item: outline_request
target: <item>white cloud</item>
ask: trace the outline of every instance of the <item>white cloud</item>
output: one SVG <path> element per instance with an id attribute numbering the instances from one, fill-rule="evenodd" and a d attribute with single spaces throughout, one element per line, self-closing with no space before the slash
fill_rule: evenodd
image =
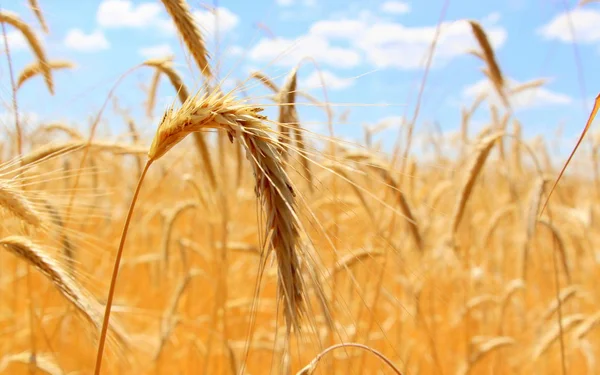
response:
<path id="1" fill-rule="evenodd" d="M 332 90 L 338 90 L 350 87 L 354 84 L 354 79 L 350 78 L 342 78 L 329 71 L 322 71 L 321 75 L 324 82 L 326 88 Z M 321 77 L 317 71 L 313 71 L 307 78 L 301 81 L 301 86 L 305 88 L 310 89 L 322 88 L 323 86 L 321 81 Z"/>
<path id="2" fill-rule="evenodd" d="M 319 21 L 313 24 L 310 28 L 309 34 L 325 38 L 334 39 L 353 39 L 358 38 L 365 28 L 365 22 L 358 20 L 352 20 L 345 19 L 341 20 L 329 20 Z"/>
<path id="3" fill-rule="evenodd" d="M 121 27 L 138 28 L 153 25 L 160 21 L 161 7 L 157 2 L 148 2 L 135 5 L 129 0 L 103 0 L 99 7 L 97 14 L 97 21 L 100 26 L 108 28 L 117 28 Z"/>
<path id="4" fill-rule="evenodd" d="M 11 51 L 22 50 L 28 48 L 28 44 L 25 38 L 20 31 L 16 30 L 7 31 L 6 36 Z M 0 35 L 0 47 L 2 48 L 2 52 L 4 52 L 4 37 Z"/>
<path id="5" fill-rule="evenodd" d="M 232 12 L 228 9 L 223 7 L 218 7 L 216 10 L 216 14 L 218 18 L 218 31 L 221 36 L 233 30 L 239 24 L 239 16 Z M 216 27 L 215 16 L 213 12 L 208 10 L 199 10 L 192 13 L 202 32 L 211 35 L 215 35 Z"/>
<path id="6" fill-rule="evenodd" d="M 406 3 L 401 1 L 387 1 L 382 4 L 380 8 L 383 12 L 391 14 L 403 14 L 408 13 L 410 12 L 410 8 L 409 4 Z"/>
<path id="7" fill-rule="evenodd" d="M 408 27 L 398 23 L 384 22 L 366 27 L 357 43 L 367 56 L 367 60 L 378 68 L 393 67 L 404 69 L 414 69 L 424 66 L 432 42 L 436 33 L 436 26 Z M 452 59 L 464 54 L 467 49 L 478 48 L 469 25 L 464 20 L 455 22 L 446 22 L 442 24 L 434 55 L 433 65 L 437 66 L 445 64 Z M 493 47 L 497 49 L 504 44 L 507 34 L 503 28 L 496 26 L 487 26 L 486 32 Z"/>
<path id="8" fill-rule="evenodd" d="M 280 6 L 290 6 L 294 4 L 294 0 L 276 0 L 276 4 Z"/>
<path id="9" fill-rule="evenodd" d="M 231 56 L 239 56 L 243 55 L 244 51 L 244 49 L 240 46 L 234 45 L 227 48 L 226 53 Z"/>
<path id="10" fill-rule="evenodd" d="M 108 49 L 110 44 L 101 31 L 97 30 L 89 34 L 85 34 L 81 29 L 70 29 L 65 37 L 64 44 L 69 48 L 85 52 L 93 52 Z"/>
<path id="11" fill-rule="evenodd" d="M 541 87 L 522 91 L 509 97 L 509 101 L 513 109 L 528 109 L 553 105 L 566 105 L 572 103 L 573 99 L 568 95 L 552 91 L 545 88 Z M 492 101 L 498 105 L 501 103 L 490 81 L 485 78 L 475 83 L 465 87 L 463 90 L 463 98 L 473 99 L 483 93 L 487 93 Z M 509 80 L 509 87 L 515 87 L 521 83 L 513 80 Z"/>
<path id="12" fill-rule="evenodd" d="M 161 44 L 153 46 L 145 47 L 139 49 L 139 54 L 144 57 L 148 59 L 153 58 L 160 58 L 172 55 L 174 54 L 172 49 L 169 44 Z"/>
<path id="13" fill-rule="evenodd" d="M 359 64 L 361 59 L 359 54 L 354 50 L 348 48 L 338 47 L 331 45 L 328 40 L 317 35 L 309 35 L 298 37 L 294 40 L 279 37 L 271 39 L 263 39 L 249 51 L 249 57 L 256 61 L 271 63 L 281 66 L 294 66 L 300 62 L 304 57 L 312 57 L 319 63 L 327 64 L 341 68 L 346 68 L 353 67 Z"/>
<path id="14" fill-rule="evenodd" d="M 373 22 L 362 18 L 357 19 L 347 19 L 318 21 L 311 26 L 308 34 L 296 40 L 297 44 L 281 58 L 283 65 L 293 65 L 306 55 L 311 55 L 320 62 L 329 63 L 335 66 L 355 66 L 361 61 L 361 52 L 370 64 L 378 68 L 418 69 L 424 66 L 433 40 L 436 34 L 437 25 L 414 27 L 388 21 Z M 478 48 L 470 27 L 466 21 L 443 22 L 437 43 L 433 62 L 433 66 L 440 66 L 461 55 L 471 48 Z M 496 50 L 506 42 L 507 34 L 505 29 L 497 25 L 499 14 L 491 14 L 482 21 L 491 44 Z M 292 41 L 279 39 L 263 44 L 262 49 L 254 48 L 255 55 L 268 55 L 272 59 L 287 48 L 292 47 Z M 350 47 L 338 47 L 331 44 L 335 42 L 347 43 Z M 270 54 L 266 49 L 271 49 Z"/>
<path id="15" fill-rule="evenodd" d="M 600 29 L 598 26 L 600 23 L 600 10 L 580 8 L 577 8 L 568 13 L 564 12 L 558 15 L 549 22 L 537 30 L 538 34 L 546 39 L 553 40 L 558 40 L 562 42 L 573 42 L 573 36 L 569 24 L 568 18 L 570 15 L 576 41 L 583 43 L 592 43 L 600 41 Z"/>

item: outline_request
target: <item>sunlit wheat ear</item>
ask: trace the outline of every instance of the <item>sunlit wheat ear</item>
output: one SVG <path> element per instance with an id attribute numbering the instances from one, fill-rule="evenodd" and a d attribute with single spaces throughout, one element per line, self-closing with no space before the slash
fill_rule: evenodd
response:
<path id="1" fill-rule="evenodd" d="M 171 56 L 166 58 L 154 59 L 150 59 L 143 62 L 143 65 L 150 67 L 156 68 L 156 73 L 162 73 L 166 75 L 169 79 L 173 87 L 177 93 L 179 98 L 182 103 L 188 98 L 189 92 L 181 77 L 179 73 L 174 69 Z M 151 93 L 154 97 L 156 93 L 152 93 L 152 86 L 156 86 L 158 84 L 158 80 L 152 84 L 151 89 Z M 149 93 L 149 97 L 148 101 L 154 101 L 154 98 L 151 98 Z M 154 87 L 154 91 L 157 89 Z M 153 109 L 153 105 L 152 108 L 147 109 Z"/>
<path id="2" fill-rule="evenodd" d="M 209 55 L 206 49 L 203 37 L 195 22 L 193 17 L 185 0 L 162 0 L 163 4 L 173 20 L 181 37 L 182 37 L 188 49 L 194 58 L 203 75 L 208 79 L 212 79 L 212 73 L 208 63 Z"/>
<path id="3" fill-rule="evenodd" d="M 68 69 L 72 69 L 76 67 L 75 63 L 65 60 L 53 60 L 47 62 L 45 67 L 40 60 L 25 66 L 19 75 L 17 81 L 17 89 L 19 89 L 26 81 L 35 76 L 39 74 L 44 74 L 47 69 L 53 70 Z"/>
<path id="4" fill-rule="evenodd" d="M 289 126 L 292 129 L 296 143 L 297 150 L 300 156 L 300 161 L 304 171 L 304 177 L 307 178 L 309 190 L 313 191 L 312 175 L 310 169 L 309 161 L 305 155 L 305 144 L 297 110 L 295 105 L 297 86 L 297 68 L 294 68 L 289 74 L 284 85 L 278 95 L 279 109 L 279 130 L 281 134 L 279 140 L 282 146 L 291 141 L 290 131 Z M 286 156 L 286 150 L 283 150 L 283 155 Z"/>
<path id="5" fill-rule="evenodd" d="M 32 356 L 35 357 L 34 365 L 36 369 L 43 373 L 50 375 L 64 375 L 64 373 L 58 364 L 54 360 L 54 356 L 49 353 L 42 353 L 38 352 L 34 353 L 28 351 L 18 353 L 5 355 L 0 360 L 0 372 L 4 372 L 8 366 L 12 363 L 18 362 L 23 364 L 30 365 L 32 364 Z"/>
<path id="6" fill-rule="evenodd" d="M 179 100 L 183 103 L 189 98 L 189 92 L 182 80 L 180 75 L 174 69 L 172 65 L 172 61 L 170 57 L 167 58 L 146 60 L 143 64 L 147 66 L 154 67 L 160 72 L 164 73 L 169 79 L 172 85 L 177 92 Z M 213 189 L 215 189 L 217 184 L 216 181 L 215 173 L 212 166 L 212 162 L 206 141 L 201 133 L 194 133 L 194 140 L 201 159 L 210 184 Z"/>
<path id="7" fill-rule="evenodd" d="M 0 245 L 6 250 L 28 263 L 49 279 L 59 292 L 88 320 L 99 330 L 102 325 L 102 305 L 92 298 L 90 293 L 69 276 L 59 263 L 55 261 L 43 251 L 41 247 L 36 244 L 26 237 L 18 236 L 10 236 L 0 239 Z M 113 322 L 109 327 L 114 337 L 118 339 L 120 343 L 127 345 L 129 341 L 129 337 L 121 326 Z"/>
<path id="8" fill-rule="evenodd" d="M 528 90 L 540 88 L 548 82 L 548 80 L 544 78 L 539 78 L 541 79 L 536 79 L 522 83 L 511 88 L 509 92 L 511 96 L 512 95 Z"/>
<path id="9" fill-rule="evenodd" d="M 110 152 L 116 155 L 137 155 L 141 153 L 145 153 L 146 149 L 139 146 L 134 146 L 126 144 L 121 144 L 106 142 L 93 142 L 89 144 L 84 140 L 77 140 L 56 144 L 50 144 L 35 149 L 21 158 L 21 164 L 24 166 L 28 166 L 42 161 L 48 158 L 56 157 L 80 150 L 87 146 L 94 150 Z"/>
<path id="10" fill-rule="evenodd" d="M 460 224 L 465 211 L 466 205 L 469 199 L 477 178 L 482 169 L 489 154 L 494 144 L 503 135 L 502 131 L 485 137 L 481 139 L 477 146 L 476 154 L 467 168 L 466 167 L 467 173 L 465 180 L 463 182 L 459 192 L 459 198 L 455 206 L 451 221 L 452 238 L 454 239 L 458 230 Z"/>
<path id="11" fill-rule="evenodd" d="M 535 361 L 546 352 L 553 343 L 560 340 L 561 335 L 563 335 L 572 328 L 585 320 L 585 315 L 581 314 L 574 314 L 572 315 L 566 316 L 559 322 L 555 322 L 549 330 L 540 338 L 535 346 L 534 346 L 531 359 Z"/>
<path id="12" fill-rule="evenodd" d="M 383 164 L 375 160 L 371 160 L 369 166 L 379 172 L 385 182 L 390 188 L 395 196 L 402 213 L 407 220 L 410 230 L 412 236 L 418 249 L 422 252 L 424 250 L 422 236 L 421 236 L 417 220 L 404 194 L 400 189 L 399 185 L 390 172 Z"/>
<path id="13" fill-rule="evenodd" d="M 156 104 L 156 99 L 158 86 L 160 82 L 161 71 L 157 69 L 154 73 L 151 82 L 150 86 L 148 90 L 148 97 L 146 103 L 146 114 L 149 118 L 153 118 L 153 111 Z"/>
<path id="14" fill-rule="evenodd" d="M 514 345 L 516 342 L 513 338 L 509 337 L 503 337 L 501 336 L 492 338 L 480 344 L 472 342 L 479 338 L 477 337 L 474 338 L 471 343 L 476 345 L 476 349 L 469 357 L 467 362 L 462 365 L 457 372 L 457 375 L 467 375 L 472 373 L 472 368 L 479 362 L 483 360 L 487 356 L 491 353 L 502 348 Z"/>
<path id="15" fill-rule="evenodd" d="M 226 131 L 230 137 L 240 142 L 246 150 L 247 156 L 253 168 L 256 184 L 256 192 L 263 205 L 266 216 L 266 255 L 275 250 L 279 274 L 280 295 L 284 304 L 284 312 L 288 329 L 293 326 L 296 330 L 300 329 L 301 318 L 305 311 L 303 285 L 300 272 L 299 220 L 296 211 L 295 193 L 284 168 L 272 129 L 263 122 L 267 119 L 260 115 L 261 108 L 253 107 L 237 101 L 229 95 L 221 95 L 214 93 L 191 97 L 177 110 L 168 110 L 158 128 L 148 154 L 150 163 L 161 157 L 190 133 L 211 129 Z"/>
<path id="16" fill-rule="evenodd" d="M 48 33 L 49 31 L 47 24 L 43 16 L 41 9 L 37 0 L 28 0 L 29 2 L 29 6 L 34 13 L 42 29 L 45 33 Z"/>
<path id="17" fill-rule="evenodd" d="M 200 205 L 194 201 L 185 201 L 180 203 L 166 213 L 164 222 L 162 242 L 161 248 L 164 270 L 164 271 L 168 271 L 169 261 L 169 245 L 174 224 L 178 216 L 187 210 L 196 208 Z"/>
<path id="18" fill-rule="evenodd" d="M 473 33 L 479 45 L 482 50 L 483 56 L 487 66 L 487 72 L 492 83 L 503 103 L 506 107 L 510 107 L 505 92 L 505 83 L 503 75 L 498 64 L 492 47 L 484 30 L 478 22 L 471 20 L 469 22 Z"/>
<path id="19" fill-rule="evenodd" d="M 47 124 L 39 127 L 39 132 L 53 132 L 58 131 L 62 132 L 66 134 L 71 138 L 76 139 L 74 140 L 79 140 L 83 139 L 82 134 L 75 129 L 63 123 L 57 122 Z"/>
<path id="20" fill-rule="evenodd" d="M 24 36 L 36 56 L 47 86 L 51 94 L 54 94 L 54 86 L 48 61 L 44 50 L 36 35 L 28 24 L 23 21 L 14 13 L 6 11 L 0 11 L 0 22 L 9 24 L 18 29 Z"/>
<path id="21" fill-rule="evenodd" d="M 42 215 L 35 209 L 35 205 L 26 198 L 19 186 L 9 180 L 4 179 L 0 179 L 0 206 L 7 211 L 24 222 L 34 227 L 41 227 L 43 224 Z"/>
<path id="22" fill-rule="evenodd" d="M 263 83 L 265 87 L 269 88 L 275 95 L 273 98 L 277 101 L 279 96 L 277 94 L 281 91 L 279 87 L 266 75 L 262 72 L 258 71 L 255 71 L 250 74 L 249 79 L 255 79 Z M 312 103 L 321 106 L 325 105 L 314 97 L 306 92 L 300 90 L 296 90 L 297 94 L 303 97 Z"/>

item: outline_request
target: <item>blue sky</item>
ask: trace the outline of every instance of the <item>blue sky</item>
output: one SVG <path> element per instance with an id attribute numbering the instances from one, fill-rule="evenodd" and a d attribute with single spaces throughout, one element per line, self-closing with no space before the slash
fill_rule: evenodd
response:
<path id="1" fill-rule="evenodd" d="M 388 142 L 398 133 L 398 118 L 405 115 L 411 118 L 424 71 L 424 62 L 443 7 L 442 0 L 398 1 L 292 0 L 218 1 L 220 48 L 216 56 L 214 16 L 201 1 L 191 0 L 190 5 L 209 42 L 214 64 L 218 61 L 224 88 L 231 89 L 237 80 L 245 80 L 252 70 L 261 69 L 281 83 L 286 74 L 304 57 L 312 57 L 319 65 L 325 78 L 330 101 L 339 105 L 336 109 L 336 122 L 343 111 L 350 110 L 347 123 L 336 125 L 336 133 L 355 140 L 362 136 L 362 125 L 388 121 L 391 127 L 380 135 Z M 482 62 L 464 52 L 477 46 L 464 19 L 477 19 L 487 31 L 505 75 L 512 82 L 523 82 L 538 78 L 547 78 L 548 82 L 542 89 L 532 90 L 514 98 L 512 103 L 527 135 L 546 134 L 552 138 L 558 125 L 562 127 L 564 138 L 570 140 L 581 130 L 599 88 L 600 71 L 596 68 L 600 58 L 600 2 L 577 6 L 577 2 L 557 0 L 450 1 L 425 91 L 417 129 L 424 133 L 434 122 L 449 133 L 460 126 L 460 104 L 469 105 L 477 94 L 490 88 L 480 70 Z M 147 58 L 174 54 L 177 70 L 183 74 L 189 88 L 199 88 L 199 73 L 192 65 L 160 1 L 106 0 L 99 1 L 39 0 L 51 32 L 46 35 L 36 26 L 50 59 L 68 59 L 78 64 L 75 70 L 55 71 L 56 95 L 51 97 L 39 77 L 26 82 L 18 94 L 20 110 L 29 115 L 32 121 L 49 122 L 59 120 L 82 126 L 97 112 L 119 76 Z M 143 110 L 152 70 L 144 67 L 127 76 L 116 92 L 122 107 L 130 109 L 146 136 L 151 137 L 157 125 L 156 119 L 146 117 Z M 34 59 L 31 51 L 17 31 L 7 26 L 13 62 L 17 71 Z M 323 94 L 313 63 L 306 61 L 299 70 L 299 87 L 322 99 Z M 322 111 L 306 106 L 301 108 L 300 117 L 311 130 L 324 132 L 326 119 Z M 5 107 L 4 126 L 10 127 L 7 113 L 11 98 L 6 60 L 2 51 L 0 99 Z M 32 25 L 37 23 L 25 0 L 11 0 L 0 3 Z M 163 78 L 159 91 L 159 107 L 155 111 L 156 117 L 173 100 L 174 91 Z M 111 111 L 107 113 L 104 124 L 114 135 L 125 129 L 122 120 Z M 575 39 L 582 69 L 578 70 L 570 31 L 565 13 L 568 8 L 575 27 Z M 268 102 L 265 89 L 250 81 L 249 94 L 260 103 Z M 484 126 L 490 117 L 485 106 L 474 116 L 474 126 Z M 586 85 L 582 92 L 579 75 L 583 75 Z"/>

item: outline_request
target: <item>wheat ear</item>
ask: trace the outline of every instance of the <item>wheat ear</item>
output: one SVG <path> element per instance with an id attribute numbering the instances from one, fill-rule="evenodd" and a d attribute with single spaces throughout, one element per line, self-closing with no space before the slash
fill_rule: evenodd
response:
<path id="1" fill-rule="evenodd" d="M 451 229 L 454 237 L 456 235 L 464 213 L 465 212 L 465 208 L 477 178 L 482 169 L 487 158 L 496 140 L 501 137 L 504 133 L 496 133 L 482 139 L 477 146 L 477 152 L 471 163 L 467 169 L 467 176 L 462 185 L 460 191 L 459 198 L 455 206 L 451 221 Z"/>
<path id="2" fill-rule="evenodd" d="M 64 373 L 58 364 L 54 360 L 52 354 L 26 351 L 18 353 L 5 355 L 0 359 L 0 372 L 4 372 L 5 370 L 11 363 L 18 362 L 31 365 L 33 356 L 35 358 L 34 363 L 36 369 L 48 375 L 64 375 Z"/>
<path id="3" fill-rule="evenodd" d="M 35 76 L 39 74 L 44 74 L 47 69 L 53 70 L 68 69 L 72 69 L 76 67 L 75 63 L 65 60 L 53 60 L 45 63 L 45 67 L 41 61 L 36 61 L 26 66 L 23 69 L 19 75 L 17 81 L 17 89 L 19 89 L 26 81 Z"/>
<path id="4" fill-rule="evenodd" d="M 47 87 L 51 94 L 54 94 L 54 86 L 48 61 L 45 52 L 35 34 L 29 25 L 22 20 L 14 13 L 4 11 L 0 11 L 0 22 L 9 24 L 18 29 L 25 37 L 37 58 L 45 80 Z"/>
<path id="5" fill-rule="evenodd" d="M 280 142 L 282 146 L 291 140 L 290 133 L 288 125 L 293 131 L 300 159 L 304 172 L 304 176 L 307 180 L 310 191 L 313 192 L 313 184 L 309 161 L 306 155 L 305 148 L 305 144 L 295 104 L 297 88 L 297 67 L 290 72 L 286 81 L 278 95 L 279 109 L 279 116 Z"/>
<path id="6" fill-rule="evenodd" d="M 189 98 L 178 111 L 168 110 L 159 126 L 148 155 L 150 163 L 161 157 L 190 133 L 211 129 L 226 131 L 230 137 L 238 140 L 244 147 L 253 168 L 256 182 L 256 192 L 263 204 L 267 216 L 266 225 L 267 252 L 275 251 L 279 272 L 280 294 L 284 303 L 284 310 L 288 331 L 292 326 L 299 331 L 301 318 L 305 311 L 302 282 L 299 270 L 299 221 L 295 206 L 295 193 L 287 175 L 284 170 L 277 143 L 273 138 L 271 129 L 262 122 L 266 119 L 258 113 L 263 109 L 250 106 L 237 101 L 230 96 L 213 93 Z"/>
<path id="7" fill-rule="evenodd" d="M 492 47 L 484 30 L 478 22 L 471 20 L 469 22 L 473 34 L 482 50 L 484 59 L 488 67 L 487 74 L 495 88 L 504 105 L 508 108 L 508 100 L 505 94 L 505 84 L 503 75 L 498 64 Z"/>
<path id="8" fill-rule="evenodd" d="M 263 203 L 267 216 L 266 221 L 267 257 L 271 251 L 275 251 L 279 270 L 279 291 L 284 303 L 284 312 L 289 333 L 293 327 L 299 332 L 301 319 L 305 311 L 303 285 L 300 273 L 299 220 L 295 210 L 295 193 L 280 160 L 276 142 L 272 137 L 272 130 L 262 122 L 266 119 L 258 113 L 263 109 L 249 106 L 235 100 L 229 95 L 224 96 L 215 91 L 200 97 L 196 95 L 187 99 L 178 111 L 168 109 L 159 125 L 148 154 L 148 160 L 138 182 L 127 214 L 115 260 L 98 349 L 94 375 L 99 375 L 102 362 L 105 340 L 117 278 L 125 241 L 133 212 L 144 179 L 152 163 L 162 157 L 173 147 L 191 133 L 209 129 L 219 129 L 241 142 L 245 149 L 253 167 L 256 181 L 256 193 Z"/>
<path id="9" fill-rule="evenodd" d="M 183 39 L 188 49 L 194 58 L 203 75 L 208 79 L 212 79 L 212 74 L 211 69 L 208 63 L 209 55 L 206 49 L 203 37 L 194 21 L 193 17 L 185 0 L 162 0 L 163 4 L 173 20 L 179 33 Z"/>
<path id="10" fill-rule="evenodd" d="M 158 70 L 166 75 L 177 92 L 179 98 L 182 104 L 189 98 L 189 92 L 182 80 L 180 75 L 174 69 L 170 58 L 166 58 L 164 59 L 151 59 L 144 62 L 143 64 L 147 66 L 154 67 Z M 194 140 L 205 170 L 212 188 L 215 189 L 217 185 L 216 180 L 215 173 L 212 166 L 212 162 L 205 139 L 201 133 L 194 133 Z"/>
<path id="11" fill-rule="evenodd" d="M 150 86 L 148 90 L 148 97 L 146 103 L 146 114 L 149 118 L 153 118 L 153 111 L 156 104 L 156 99 L 157 91 L 161 76 L 161 72 L 158 68 L 154 73 L 151 82 Z"/>
<path id="12" fill-rule="evenodd" d="M 32 10 L 34 13 L 44 32 L 48 34 L 49 30 L 46 22 L 41 11 L 41 9 L 37 0 L 28 0 L 29 2 L 29 6 Z"/>
<path id="13" fill-rule="evenodd" d="M 20 236 L 9 236 L 0 240 L 0 245 L 13 254 L 34 267 L 52 282 L 52 283 L 63 296 L 99 330 L 102 324 L 101 306 L 99 302 L 92 298 L 90 293 L 88 292 L 73 279 L 69 275 L 66 271 L 37 245 L 28 238 Z M 129 342 L 128 336 L 120 325 L 113 322 L 110 327 L 115 336 L 121 342 L 125 344 Z"/>

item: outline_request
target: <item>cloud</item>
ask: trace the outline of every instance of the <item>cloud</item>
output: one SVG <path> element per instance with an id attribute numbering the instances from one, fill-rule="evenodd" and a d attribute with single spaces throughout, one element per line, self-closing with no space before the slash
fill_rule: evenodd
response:
<path id="1" fill-rule="evenodd" d="M 365 56 L 366 61 L 377 68 L 419 69 L 425 66 L 426 59 L 432 42 L 435 37 L 437 25 L 413 27 L 390 21 L 371 22 L 361 19 L 320 20 L 312 25 L 305 39 L 318 38 L 322 41 L 322 45 L 331 48 L 340 48 L 357 56 L 353 66 L 359 63 L 361 54 Z M 438 67 L 463 54 L 470 48 L 478 48 L 468 23 L 464 21 L 442 22 L 433 62 L 433 66 Z M 491 44 L 496 49 L 500 49 L 507 39 L 507 33 L 505 29 L 497 25 L 499 14 L 494 13 L 482 20 Z M 330 46 L 331 41 L 342 42 L 349 44 L 350 48 Z M 337 56 L 332 59 L 335 66 L 343 59 Z M 315 58 L 319 60 L 326 57 L 319 54 Z M 292 52 L 287 55 L 293 56 Z"/>
<path id="2" fill-rule="evenodd" d="M 89 34 L 85 34 L 81 29 L 72 29 L 68 31 L 64 41 L 65 47 L 83 52 L 94 52 L 109 49 L 110 44 L 101 31 L 97 30 Z"/>
<path id="3" fill-rule="evenodd" d="M 278 37 L 271 39 L 264 38 L 255 46 L 249 51 L 249 58 L 256 61 L 269 63 L 272 62 L 276 65 L 283 66 L 295 66 L 299 61 L 305 57 L 313 57 L 317 62 L 341 68 L 348 68 L 356 66 L 360 63 L 361 58 L 357 51 L 347 48 L 332 46 L 327 39 L 316 35 L 309 34 L 295 39 L 290 39 Z"/>
<path id="4" fill-rule="evenodd" d="M 332 90 L 339 90 L 350 87 L 354 84 L 354 79 L 350 78 L 342 78 L 329 71 L 322 71 L 322 77 L 326 88 Z M 322 88 L 323 86 L 321 81 L 321 77 L 317 71 L 313 71 L 307 78 L 301 81 L 301 86 L 307 89 L 311 89 Z"/>
<path id="5" fill-rule="evenodd" d="M 154 25 L 161 22 L 160 17 L 162 9 L 158 2 L 148 2 L 135 5 L 129 0 L 104 0 L 100 5 L 97 12 L 97 21 L 100 26 L 107 28 L 140 28 Z"/>
<path id="6" fill-rule="evenodd" d="M 19 30 L 11 30 L 6 32 L 6 36 L 11 52 L 18 50 L 23 50 L 28 48 L 28 43 L 26 39 Z M 4 38 L 0 36 L 0 46 L 4 52 Z"/>
<path id="7" fill-rule="evenodd" d="M 436 33 L 436 26 L 409 27 L 398 23 L 384 22 L 368 26 L 356 44 L 365 52 L 368 62 L 379 68 L 394 67 L 402 69 L 413 69 L 424 67 L 429 50 Z M 467 22 L 459 21 L 455 22 L 446 22 L 442 24 L 434 55 L 433 66 L 440 66 L 461 55 L 471 48 L 476 48 L 476 43 L 470 27 Z M 503 28 L 496 26 L 486 27 L 486 32 L 493 47 L 497 49 L 503 45 L 507 37 L 507 33 Z"/>
<path id="8" fill-rule="evenodd" d="M 244 48 L 243 48 L 240 46 L 235 45 L 228 47 L 226 50 L 226 54 L 227 54 L 231 56 L 242 56 L 244 52 Z"/>
<path id="9" fill-rule="evenodd" d="M 228 9 L 223 7 L 218 7 L 216 10 L 216 14 L 218 18 L 218 31 L 220 35 L 226 34 L 235 28 L 239 23 L 239 16 Z M 212 11 L 206 10 L 193 11 L 193 16 L 203 33 L 210 35 L 215 35 L 216 27 L 215 16 Z"/>
<path id="10" fill-rule="evenodd" d="M 358 38 L 363 31 L 366 25 L 364 21 L 358 20 L 343 19 L 341 20 L 329 20 L 319 21 L 311 25 L 309 32 L 312 35 L 324 38 L 333 39 L 347 39 L 349 40 Z"/>
<path id="11" fill-rule="evenodd" d="M 509 101 L 511 105 L 514 109 L 526 109 L 537 108 L 552 105 L 566 105 L 572 103 L 573 99 L 568 95 L 552 91 L 541 86 L 540 88 L 526 90 L 510 96 Z M 500 105 L 501 102 L 494 90 L 491 82 L 485 78 L 475 83 L 465 87 L 462 94 L 465 99 L 473 99 L 483 93 L 487 93 L 490 97 L 493 103 Z M 509 80 L 509 88 L 520 84 L 521 83 L 513 80 Z"/>
<path id="12" fill-rule="evenodd" d="M 600 41 L 600 29 L 598 26 L 600 23 L 600 10 L 587 9 L 583 8 L 577 8 L 569 12 L 564 12 L 558 15 L 542 27 L 538 28 L 537 33 L 545 39 L 552 40 L 556 40 L 567 43 L 573 41 L 573 37 L 568 19 L 570 15 L 576 41 L 582 43 L 592 43 Z"/>
<path id="13" fill-rule="evenodd" d="M 284 7 L 293 5 L 294 4 L 294 0 L 276 0 L 276 4 L 280 6 L 284 6 Z"/>
<path id="14" fill-rule="evenodd" d="M 380 7 L 381 11 L 385 13 L 392 14 L 405 14 L 410 12 L 410 5 L 404 2 L 400 1 L 385 1 Z"/>
<path id="15" fill-rule="evenodd" d="M 174 54 L 173 50 L 169 44 L 160 44 L 157 45 L 140 48 L 138 52 L 142 56 L 148 59 L 153 58 L 160 58 L 172 55 Z"/>

